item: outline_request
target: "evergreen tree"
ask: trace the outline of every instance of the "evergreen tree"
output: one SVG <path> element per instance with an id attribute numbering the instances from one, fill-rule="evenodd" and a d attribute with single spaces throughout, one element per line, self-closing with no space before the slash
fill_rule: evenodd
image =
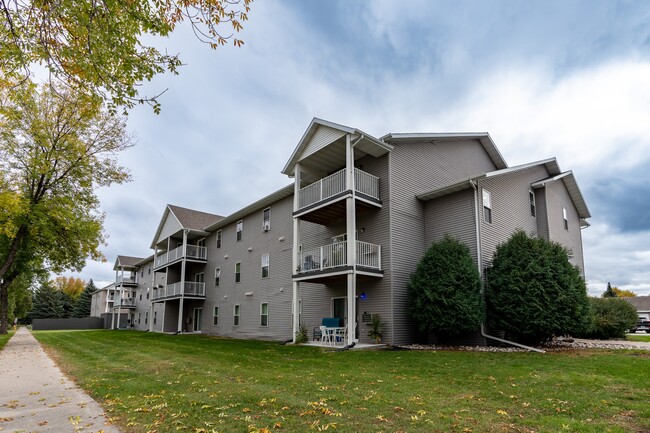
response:
<path id="1" fill-rule="evenodd" d="M 519 230 L 513 234 L 509 240 L 497 247 L 492 264 L 487 273 L 488 278 L 486 292 L 488 323 L 494 328 L 504 330 L 510 339 L 528 344 L 537 344 L 556 335 L 576 334 L 585 330 L 589 319 L 589 307 L 585 283 L 578 268 L 572 265 L 569 260 L 569 253 L 562 245 L 539 238 L 527 236 L 525 232 Z"/>
<path id="2" fill-rule="evenodd" d="M 608 282 L 606 291 L 602 294 L 602 297 L 605 298 L 613 298 L 617 297 L 617 295 L 615 291 L 613 289 L 610 282 Z"/>
<path id="3" fill-rule="evenodd" d="M 30 312 L 30 316 L 32 319 L 45 318 L 62 318 L 64 315 L 64 308 L 62 298 L 59 291 L 55 290 L 48 282 L 44 282 L 35 293 L 33 303 L 32 311 Z"/>
<path id="4" fill-rule="evenodd" d="M 481 281 L 477 267 L 470 255 L 468 247 L 450 236 L 446 236 L 442 241 L 433 244 L 421 260 L 415 272 L 412 276 L 408 287 L 411 300 L 411 315 L 422 332 L 433 332 L 443 337 L 478 330 L 483 320 L 485 311 L 481 290 Z"/>
<path id="5" fill-rule="evenodd" d="M 77 300 L 74 309 L 73 313 L 73 317 L 81 318 L 85 317 L 89 317 L 91 312 L 91 307 L 92 293 L 96 291 L 97 289 L 92 279 L 91 279 Z"/>

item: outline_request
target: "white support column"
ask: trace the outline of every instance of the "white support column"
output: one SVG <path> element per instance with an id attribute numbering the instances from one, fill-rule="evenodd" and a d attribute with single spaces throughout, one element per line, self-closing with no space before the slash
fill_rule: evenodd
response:
<path id="1" fill-rule="evenodd" d="M 166 305 L 167 301 L 164 301 L 163 304 L 163 309 L 161 321 L 161 333 L 164 333 L 165 329 L 165 323 L 166 309 Z M 153 315 L 152 317 L 152 322 L 153 320 Z"/>
<path id="2" fill-rule="evenodd" d="M 179 333 L 183 331 L 183 313 L 184 303 L 184 299 L 181 295 L 179 302 L 178 319 L 178 323 L 177 330 Z"/>
<path id="3" fill-rule="evenodd" d="M 183 242 L 182 253 L 183 257 L 181 261 L 181 284 L 180 291 L 181 293 L 179 303 L 178 317 L 177 332 L 183 332 L 183 319 L 184 297 L 184 293 L 186 277 L 186 262 L 187 242 L 187 238 L 188 230 L 184 229 L 183 232 Z"/>
<path id="4" fill-rule="evenodd" d="M 153 319 L 155 303 L 151 303 L 149 309 L 149 316 L 148 320 L 149 332 L 153 332 Z"/>
<path id="5" fill-rule="evenodd" d="M 352 267 L 352 273 L 347 275 L 347 345 L 352 344 L 356 337 L 356 252 L 356 221 L 354 171 L 354 150 L 351 143 L 351 137 L 349 133 L 346 137 L 346 188 L 352 191 L 352 195 L 346 201 L 346 222 L 347 244 L 347 264 Z"/>
<path id="6" fill-rule="evenodd" d="M 293 341 L 295 344 L 297 334 L 298 334 L 300 326 L 300 283 L 294 280 L 293 285 L 293 301 L 292 305 L 293 313 Z"/>
<path id="7" fill-rule="evenodd" d="M 115 329 L 115 301 L 113 301 L 112 312 L 111 326 L 111 330 Z M 118 319 L 119 321 L 119 318 Z"/>
<path id="8" fill-rule="evenodd" d="M 294 170 L 294 211 L 298 210 L 300 206 L 299 193 L 301 186 L 301 167 L 300 163 L 296 163 Z"/>

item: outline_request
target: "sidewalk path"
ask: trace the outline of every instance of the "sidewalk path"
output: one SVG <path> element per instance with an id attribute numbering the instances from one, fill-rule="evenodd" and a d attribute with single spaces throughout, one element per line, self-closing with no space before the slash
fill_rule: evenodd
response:
<path id="1" fill-rule="evenodd" d="M 43 350 L 38 342 L 25 327 L 19 329 L 0 352 L 0 432 L 5 433 L 53 432 L 62 433 L 72 432 L 119 433 L 117 427 L 108 425 L 102 407 L 64 376 L 61 371 Z"/>

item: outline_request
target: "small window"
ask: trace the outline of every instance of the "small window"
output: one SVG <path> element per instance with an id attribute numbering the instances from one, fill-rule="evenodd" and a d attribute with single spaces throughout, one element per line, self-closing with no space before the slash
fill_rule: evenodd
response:
<path id="1" fill-rule="evenodd" d="M 216 268 L 215 271 L 214 279 L 214 283 L 215 287 L 219 287 L 220 281 L 220 275 L 221 271 L 220 268 Z"/>
<path id="2" fill-rule="evenodd" d="M 145 325 L 148 324 L 148 320 L 149 314 L 148 312 L 145 312 Z"/>
<path id="3" fill-rule="evenodd" d="M 218 306 L 214 306 L 213 311 L 213 326 L 218 326 L 219 307 Z"/>
<path id="4" fill-rule="evenodd" d="M 235 306 L 234 304 L 233 315 L 233 325 L 235 326 L 239 326 L 240 322 L 240 306 L 241 305 L 237 304 Z"/>
<path id="5" fill-rule="evenodd" d="M 217 248 L 221 248 L 222 244 L 222 230 L 218 230 L 216 233 L 216 246 Z"/>
<path id="6" fill-rule="evenodd" d="M 535 195 L 534 191 L 529 191 L 529 195 L 530 207 L 531 216 L 536 217 L 535 197 Z"/>
<path id="7" fill-rule="evenodd" d="M 144 271 L 144 270 L 145 269 L 141 268 L 140 276 L 143 277 Z"/>
<path id="8" fill-rule="evenodd" d="M 157 312 L 154 312 L 153 321 L 154 326 L 157 322 Z"/>
<path id="9" fill-rule="evenodd" d="M 568 219 L 567 210 L 564 206 L 563 209 L 563 221 L 565 230 L 568 230 L 569 228 L 568 223 Z"/>
<path id="10" fill-rule="evenodd" d="M 150 276 L 151 272 L 151 265 L 149 265 L 148 269 L 148 273 Z"/>
<path id="11" fill-rule="evenodd" d="M 243 224 L 243 220 L 241 220 L 236 223 L 236 241 L 238 242 L 242 240 Z"/>
<path id="12" fill-rule="evenodd" d="M 142 301 L 142 293 L 140 293 L 139 298 L 140 301 Z"/>
<path id="13" fill-rule="evenodd" d="M 149 294 L 147 291 L 146 298 L 147 299 L 149 299 Z"/>
<path id="14" fill-rule="evenodd" d="M 268 325 L 268 303 L 261 303 L 260 308 L 260 326 L 265 327 L 269 326 Z"/>
<path id="15" fill-rule="evenodd" d="M 484 216 L 484 221 L 487 223 L 492 223 L 492 211 L 491 196 L 490 192 L 484 189 L 482 191 L 483 202 Z"/>
<path id="16" fill-rule="evenodd" d="M 139 311 L 138 316 L 137 323 L 140 324 L 141 324 L 141 314 Z"/>
<path id="17" fill-rule="evenodd" d="M 235 281 L 236 283 L 240 283 L 241 281 L 241 263 L 239 262 L 238 261 L 235 265 Z"/>
<path id="18" fill-rule="evenodd" d="M 266 254 L 261 256 L 261 274 L 262 278 L 268 278 L 269 276 L 269 254 Z"/>
<path id="19" fill-rule="evenodd" d="M 262 227 L 265 232 L 270 230 L 270 208 L 266 208 L 263 212 L 263 223 Z"/>

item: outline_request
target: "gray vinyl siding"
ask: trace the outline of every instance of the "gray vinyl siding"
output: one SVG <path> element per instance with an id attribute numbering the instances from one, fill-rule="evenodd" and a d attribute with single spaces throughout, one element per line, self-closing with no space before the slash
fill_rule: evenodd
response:
<path id="1" fill-rule="evenodd" d="M 560 243 L 572 252 L 571 261 L 574 265 L 579 267 L 584 276 L 584 266 L 582 244 L 580 221 L 577 211 L 563 182 L 560 180 L 546 184 L 546 196 L 547 214 L 550 240 Z M 567 210 L 569 227 L 567 231 L 564 227 L 562 207 L 564 206 Z"/>
<path id="2" fill-rule="evenodd" d="M 549 240 L 548 212 L 547 207 L 546 200 L 546 187 L 536 189 L 535 192 L 536 210 L 537 216 L 537 226 L 538 236 L 546 240 Z"/>
<path id="3" fill-rule="evenodd" d="M 477 238 L 475 218 L 475 200 L 474 189 L 467 189 L 435 199 L 429 201 L 425 203 L 425 245 L 427 249 L 432 243 L 437 242 L 443 239 L 445 235 L 449 235 L 457 239 L 468 247 L 475 262 L 477 262 Z"/>
<path id="4" fill-rule="evenodd" d="M 407 286 L 411 276 L 426 249 L 425 220 L 424 204 L 416 199 L 416 195 L 450 185 L 496 168 L 479 142 L 472 140 L 449 142 L 398 142 L 390 154 L 390 195 L 389 204 L 391 212 L 390 226 L 392 241 L 392 249 L 390 257 L 392 269 L 393 298 L 392 303 L 394 328 L 393 343 L 398 344 L 414 342 L 419 338 L 414 325 L 408 315 L 409 304 Z"/>
<path id="5" fill-rule="evenodd" d="M 222 248 L 216 249 L 216 231 L 205 240 L 208 251 L 208 260 L 205 266 L 206 298 L 204 302 L 201 328 L 203 333 L 230 337 L 280 340 L 292 338 L 291 308 L 292 300 L 292 283 L 293 195 L 271 204 L 271 230 L 263 232 L 263 208 L 243 217 L 244 225 L 241 242 L 236 241 L 236 222 L 222 228 Z M 260 305 L 263 301 L 269 304 L 268 327 L 260 327 Z M 261 256 L 269 253 L 269 278 L 261 278 Z M 240 305 L 240 326 L 233 326 L 233 309 L 236 304 Z M 235 266 L 237 262 L 241 262 L 241 283 L 235 283 Z M 220 283 L 219 287 L 214 286 L 214 271 L 218 266 L 221 270 Z M 219 306 L 219 322 L 217 326 L 213 325 L 213 306 Z"/>
<path id="6" fill-rule="evenodd" d="M 531 183 L 547 177 L 548 173 L 544 166 L 536 166 L 531 168 L 478 181 L 479 191 L 482 252 L 483 267 L 487 267 L 491 263 L 497 245 L 508 240 L 515 230 L 520 229 L 530 235 L 537 236 L 538 218 L 531 216 L 529 193 Z M 485 223 L 483 212 L 482 189 L 486 189 L 491 193 L 492 211 L 492 223 Z"/>
<path id="7" fill-rule="evenodd" d="M 336 129 L 321 125 L 319 125 L 316 130 L 312 138 L 307 146 L 304 150 L 301 156 L 301 160 L 313 154 L 327 146 L 329 144 L 344 136 L 346 133 Z"/>

